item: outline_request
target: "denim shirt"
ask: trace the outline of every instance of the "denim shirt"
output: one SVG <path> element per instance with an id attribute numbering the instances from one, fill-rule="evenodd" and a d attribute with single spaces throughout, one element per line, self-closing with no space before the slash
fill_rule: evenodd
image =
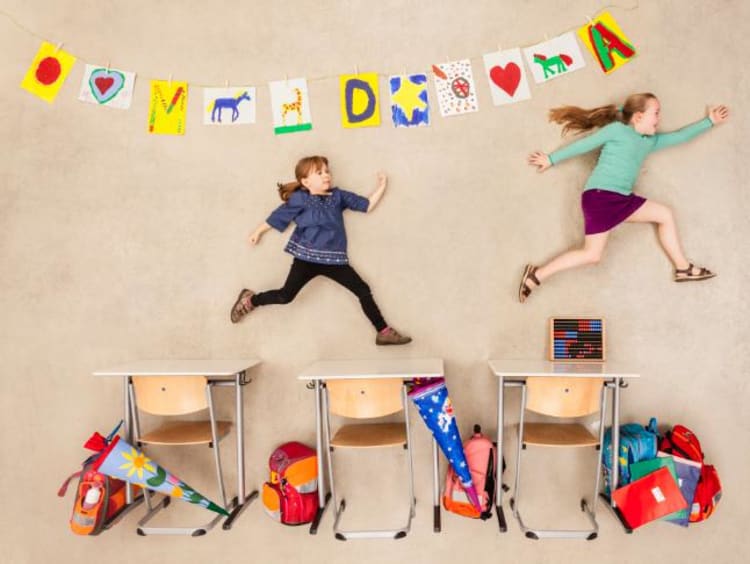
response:
<path id="1" fill-rule="evenodd" d="M 266 222 L 276 230 L 283 232 L 293 220 L 297 225 L 286 246 L 285 251 L 304 261 L 320 264 L 348 264 L 347 249 L 347 241 L 343 219 L 343 210 L 350 209 L 355 211 L 366 212 L 369 206 L 369 200 L 356 194 L 334 187 L 328 195 L 311 195 L 306 189 L 300 189 L 292 193 L 288 200 L 271 213 Z"/>

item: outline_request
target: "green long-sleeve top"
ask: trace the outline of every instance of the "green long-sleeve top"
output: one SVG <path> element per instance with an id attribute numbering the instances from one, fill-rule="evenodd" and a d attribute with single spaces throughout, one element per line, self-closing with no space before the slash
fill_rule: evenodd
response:
<path id="1" fill-rule="evenodd" d="M 642 164 L 648 154 L 655 151 L 686 142 L 712 127 L 712 121 L 708 117 L 673 132 L 650 135 L 642 135 L 636 132 L 634 128 L 619 121 L 608 124 L 592 134 L 549 154 L 550 162 L 555 165 L 567 159 L 590 151 L 602 146 L 597 164 L 586 182 L 584 190 L 601 189 L 628 195 L 632 193 L 632 189 Z"/>

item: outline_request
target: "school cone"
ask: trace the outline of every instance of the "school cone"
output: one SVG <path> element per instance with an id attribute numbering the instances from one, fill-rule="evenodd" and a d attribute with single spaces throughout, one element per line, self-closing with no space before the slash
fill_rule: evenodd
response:
<path id="1" fill-rule="evenodd" d="M 135 485 L 198 505 L 225 516 L 230 516 L 225 509 L 211 501 L 153 461 L 140 451 L 117 436 L 107 444 L 94 464 L 93 469 L 109 476 L 123 480 Z M 100 444 L 96 433 L 89 439 L 89 443 Z"/>
<path id="2" fill-rule="evenodd" d="M 443 378 L 418 380 L 408 394 L 428 428 L 456 473 L 467 496 L 471 503 L 481 512 L 481 505 L 472 479 L 463 448 L 463 444 L 458 430 L 452 405 L 445 382 Z"/>

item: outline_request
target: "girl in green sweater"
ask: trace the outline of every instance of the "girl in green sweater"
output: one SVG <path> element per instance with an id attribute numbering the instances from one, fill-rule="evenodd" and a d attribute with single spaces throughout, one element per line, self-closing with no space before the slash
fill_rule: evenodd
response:
<path id="1" fill-rule="evenodd" d="M 524 302 L 535 288 L 555 273 L 582 265 L 598 263 L 605 248 L 610 230 L 622 222 L 644 222 L 657 224 L 659 241 L 674 265 L 674 280 L 678 282 L 703 280 L 716 276 L 709 269 L 695 266 L 686 259 L 681 247 L 673 214 L 670 208 L 632 193 L 633 186 L 644 159 L 652 152 L 687 141 L 728 119 L 728 108 L 722 105 L 710 109 L 706 118 L 676 131 L 668 133 L 656 133 L 660 115 L 660 103 L 652 93 L 630 95 L 622 107 L 610 105 L 588 110 L 572 106 L 556 108 L 550 111 L 550 120 L 563 125 L 563 134 L 572 131 L 582 132 L 599 127 L 599 130 L 548 155 L 538 151 L 529 155 L 528 162 L 542 172 L 564 160 L 602 147 L 598 161 L 585 186 L 581 203 L 584 217 L 585 235 L 583 247 L 567 251 L 541 266 L 526 265 L 519 288 L 519 301 Z"/>

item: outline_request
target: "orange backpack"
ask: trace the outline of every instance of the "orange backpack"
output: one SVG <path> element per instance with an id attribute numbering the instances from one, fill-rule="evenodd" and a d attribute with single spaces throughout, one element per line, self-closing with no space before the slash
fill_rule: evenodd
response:
<path id="1" fill-rule="evenodd" d="M 269 459 L 270 481 L 263 484 L 262 501 L 265 512 L 273 519 L 283 524 L 298 525 L 312 522 L 318 510 L 317 471 L 317 458 L 315 450 L 299 442 L 288 442 L 280 446 L 274 451 Z"/>

